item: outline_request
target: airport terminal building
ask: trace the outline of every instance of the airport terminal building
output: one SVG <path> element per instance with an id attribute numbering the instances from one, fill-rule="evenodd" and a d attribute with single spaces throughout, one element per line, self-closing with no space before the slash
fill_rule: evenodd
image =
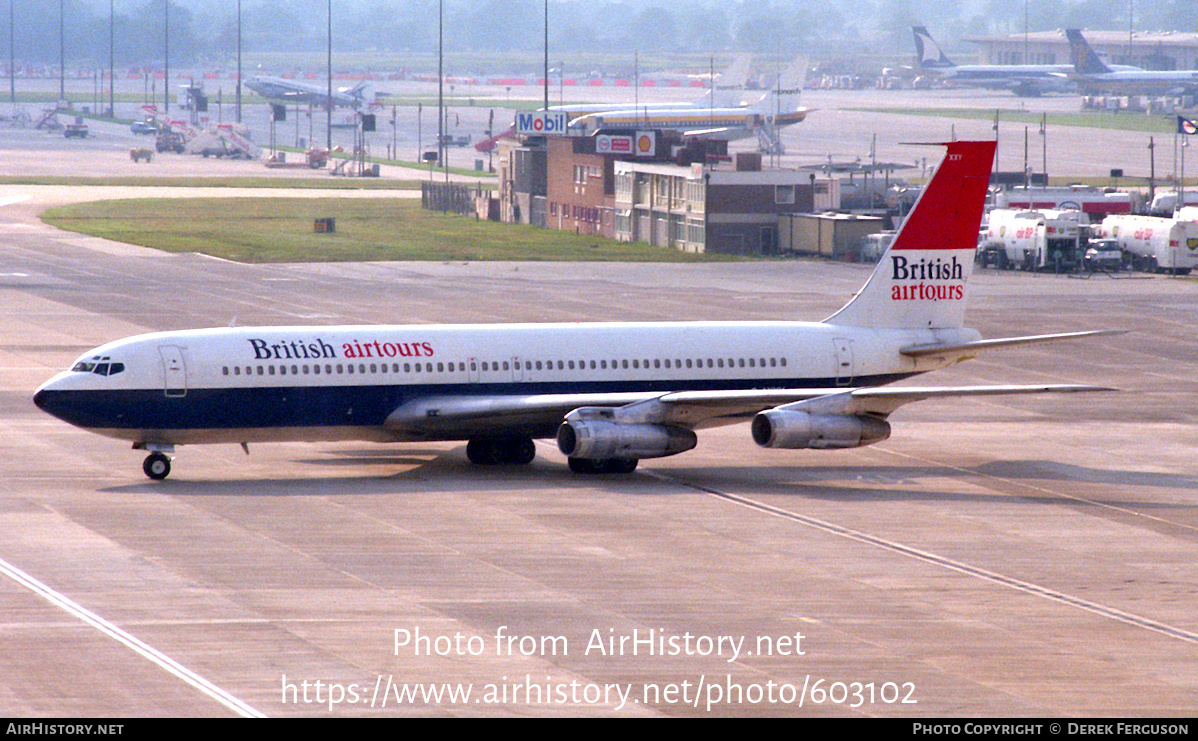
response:
<path id="1" fill-rule="evenodd" d="M 715 140 L 679 140 L 667 132 L 634 132 L 640 146 L 628 150 L 624 141 L 595 137 L 539 137 L 501 143 L 498 165 L 501 221 L 522 223 L 693 252 L 752 255 L 779 254 L 779 217 L 834 206 L 828 198 L 835 185 L 800 171 L 763 169 L 759 153 L 742 153 L 733 160 L 727 157 L 727 142 Z"/>

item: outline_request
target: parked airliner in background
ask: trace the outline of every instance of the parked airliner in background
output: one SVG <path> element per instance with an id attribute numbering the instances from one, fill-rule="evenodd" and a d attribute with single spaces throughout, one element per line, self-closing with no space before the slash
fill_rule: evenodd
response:
<path id="1" fill-rule="evenodd" d="M 112 342 L 90 351 L 38 389 L 33 401 L 44 411 L 87 430 L 130 442 L 150 452 L 143 469 L 153 479 L 168 475 L 175 445 L 272 441 L 367 440 L 381 442 L 467 440 L 466 456 L 475 464 L 529 464 L 535 455 L 533 439 L 554 437 L 575 472 L 629 472 L 640 459 L 681 454 L 697 445 L 696 429 L 751 420 L 752 438 L 770 448 L 853 448 L 885 440 L 890 433 L 889 415 L 902 404 L 933 397 L 1096 390 L 1074 385 L 904 388 L 879 386 L 953 364 L 989 349 L 1103 333 L 1092 332 L 987 340 L 964 326 L 966 297 L 995 145 L 993 141 L 948 143 L 946 157 L 864 287 L 847 305 L 821 323 L 791 321 L 276 327 L 209 329 L 148 334 Z"/>
<path id="2" fill-rule="evenodd" d="M 603 130 L 669 129 L 678 131 L 685 137 L 700 137 L 732 141 L 758 136 L 762 151 L 781 154 L 784 150 L 779 137 L 780 129 L 804 121 L 810 111 L 798 105 L 807 69 L 807 57 L 800 57 L 780 74 L 775 86 L 753 103 L 719 107 L 713 105 L 708 107 L 694 106 L 688 108 L 643 106 L 591 112 L 573 117 L 569 124 L 570 133 L 581 136 L 592 136 Z"/>
<path id="3" fill-rule="evenodd" d="M 327 87 L 295 80 L 264 76 L 257 76 L 245 83 L 249 88 L 270 101 L 288 104 L 304 104 L 321 107 L 328 107 L 330 99 L 329 92 Z M 373 102 L 373 91 L 367 83 L 360 83 L 352 87 L 333 88 L 331 100 L 333 107 L 363 108 Z"/>
<path id="4" fill-rule="evenodd" d="M 607 111 L 649 109 L 700 109 L 733 107 L 743 105 L 747 90 L 748 80 L 752 59 L 752 55 L 738 55 L 723 72 L 713 77 L 711 85 L 704 94 L 690 101 L 676 102 L 614 103 L 579 103 L 550 106 L 549 111 L 564 111 L 572 118 L 588 114 Z"/>
<path id="5" fill-rule="evenodd" d="M 738 55 L 724 72 L 713 77 L 710 88 L 701 96 L 691 101 L 671 103 L 654 102 L 650 103 L 579 103 L 550 106 L 547 110 L 565 112 L 569 120 L 585 115 L 610 111 L 634 111 L 648 109 L 667 109 L 673 111 L 709 110 L 713 108 L 724 108 L 742 106 L 745 98 L 752 55 Z M 514 137 L 516 128 L 514 124 L 504 131 L 485 138 L 474 145 L 475 150 L 482 152 L 492 151 L 499 140 Z"/>
<path id="6" fill-rule="evenodd" d="M 1066 36 L 1069 41 L 1073 63 L 1071 76 L 1079 87 L 1088 92 L 1121 95 L 1188 95 L 1198 92 L 1198 70 L 1180 70 L 1158 71 L 1112 66 L 1104 64 L 1094 52 L 1079 29 L 1066 29 Z"/>
<path id="7" fill-rule="evenodd" d="M 995 89 L 1008 90 L 1022 97 L 1034 97 L 1047 93 L 1067 93 L 1076 92 L 1077 86 L 1073 80 L 1074 66 L 1070 64 L 1037 65 L 1033 64 L 1007 65 L 957 65 L 949 59 L 932 38 L 925 26 L 913 26 L 913 31 L 916 50 L 918 71 L 950 84 Z M 1138 68 L 1119 66 L 1124 70 L 1133 70 Z"/>

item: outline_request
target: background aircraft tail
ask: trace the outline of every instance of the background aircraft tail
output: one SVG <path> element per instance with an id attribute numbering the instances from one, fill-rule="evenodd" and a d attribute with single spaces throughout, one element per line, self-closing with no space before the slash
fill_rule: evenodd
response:
<path id="1" fill-rule="evenodd" d="M 1112 71 L 1094 52 L 1079 29 L 1066 29 L 1066 35 L 1070 45 L 1071 55 L 1071 60 L 1077 72 L 1083 74 L 1104 74 Z"/>
<path id="2" fill-rule="evenodd" d="M 973 268 L 980 224 L 983 213 L 996 146 L 994 141 L 962 141 L 945 144 L 948 152 L 865 285 L 849 303 L 825 322 L 833 324 L 881 328 L 937 329 L 964 327 L 967 283 Z"/>
<path id="3" fill-rule="evenodd" d="M 752 55 L 738 55 L 724 71 L 711 80 L 711 88 L 692 104 L 696 107 L 713 107 L 720 108 L 742 106 L 752 60 Z"/>
<path id="4" fill-rule="evenodd" d="M 942 51 L 924 26 L 914 26 L 913 29 L 915 48 L 916 46 L 917 66 L 923 68 L 946 68 L 956 66 Z"/>
<path id="5" fill-rule="evenodd" d="M 769 115 L 777 113 L 788 113 L 798 110 L 807 70 L 808 60 L 804 55 L 796 58 L 793 63 L 780 74 L 774 87 L 764 96 L 750 107 L 755 111 Z"/>
<path id="6" fill-rule="evenodd" d="M 375 94 L 375 86 L 367 82 L 362 82 L 350 88 L 340 88 L 339 91 L 353 98 L 355 102 L 353 107 L 361 109 L 368 106 L 374 102 Z"/>

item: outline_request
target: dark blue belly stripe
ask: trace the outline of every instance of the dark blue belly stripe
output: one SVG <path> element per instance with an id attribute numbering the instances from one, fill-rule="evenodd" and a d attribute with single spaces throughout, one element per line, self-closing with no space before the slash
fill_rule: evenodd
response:
<path id="1" fill-rule="evenodd" d="M 435 385 L 312 386 L 190 389 L 182 396 L 167 396 L 162 389 L 140 390 L 41 391 L 36 402 L 44 411 L 82 428 L 152 430 L 163 429 L 184 430 L 295 427 L 382 426 L 389 415 L 403 403 L 428 396 L 519 396 L 539 394 L 584 394 L 724 390 L 836 388 L 836 379 L 736 379 L 582 382 L 515 382 L 495 384 L 475 383 Z M 854 378 L 854 386 L 876 386 L 907 378 L 913 373 Z"/>

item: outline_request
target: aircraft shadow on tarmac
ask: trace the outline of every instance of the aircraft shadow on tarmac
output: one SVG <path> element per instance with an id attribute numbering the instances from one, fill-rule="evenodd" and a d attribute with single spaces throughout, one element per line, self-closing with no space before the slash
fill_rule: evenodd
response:
<path id="1" fill-rule="evenodd" d="M 1058 504 L 1068 495 L 1022 487 L 1023 483 L 1050 482 L 1071 482 L 1114 487 L 1114 492 L 1133 488 L 1141 492 L 1154 490 L 1198 490 L 1198 476 L 1189 474 L 1155 473 L 1093 468 L 1047 461 L 996 461 L 969 468 L 924 466 L 800 466 L 677 468 L 666 471 L 669 476 L 693 485 L 723 491 L 743 489 L 745 481 L 751 481 L 758 493 L 849 501 L 909 501 L 922 500 L 975 502 L 984 501 L 1010 501 L 1014 496 L 1024 500 Z M 1020 488 L 991 495 L 982 493 L 938 490 L 927 487 L 929 480 L 977 478 L 974 483 L 993 489 L 1002 488 L 1003 481 Z M 1140 510 L 1186 508 L 1192 506 L 1171 501 L 1157 503 L 1143 499 L 1118 499 L 1091 492 L 1086 496 L 1109 506 L 1123 506 Z"/>
<path id="2" fill-rule="evenodd" d="M 618 486 L 631 479 L 637 486 L 628 490 L 640 496 L 659 488 L 661 495 L 683 493 L 689 487 L 719 491 L 741 491 L 749 481 L 757 493 L 849 501 L 1009 501 L 1013 498 L 1059 504 L 1062 495 L 1025 488 L 989 495 L 978 491 L 964 492 L 928 488 L 929 481 L 974 478 L 985 488 L 999 488 L 1002 483 L 1071 482 L 1140 490 L 1198 490 L 1198 475 L 1104 469 L 1040 460 L 993 461 L 969 468 L 926 466 L 793 466 L 743 467 L 720 465 L 680 468 L 641 467 L 640 473 L 580 476 L 568 471 L 564 461 L 542 456 L 530 466 L 478 466 L 467 462 L 461 449 L 422 449 L 412 447 L 329 451 L 327 457 L 296 459 L 293 464 L 345 471 L 361 468 L 357 476 L 216 479 L 184 476 L 160 482 L 141 482 L 108 488 L 104 491 L 205 496 L 323 496 L 404 493 L 396 484 L 419 481 L 413 492 L 461 491 L 463 476 L 478 481 L 481 486 L 501 491 L 546 488 L 561 490 L 564 484 Z M 1092 495 L 1107 505 L 1145 509 L 1186 507 L 1175 502 L 1155 503 L 1141 499 L 1123 501 Z"/>

